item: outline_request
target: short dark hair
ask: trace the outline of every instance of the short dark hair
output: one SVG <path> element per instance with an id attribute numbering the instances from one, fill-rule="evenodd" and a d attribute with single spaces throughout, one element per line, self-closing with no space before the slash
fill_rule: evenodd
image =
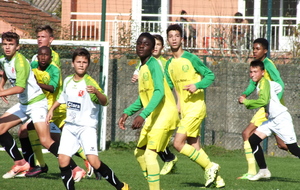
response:
<path id="1" fill-rule="evenodd" d="M 254 40 L 253 44 L 258 43 L 260 43 L 263 47 L 263 48 L 268 50 L 269 46 L 269 44 L 268 40 L 267 40 L 264 38 L 256 38 L 258 39 Z"/>
<path id="2" fill-rule="evenodd" d="M 237 12 L 233 15 L 237 17 L 238 16 L 243 16 L 243 14 L 239 12 Z"/>
<path id="3" fill-rule="evenodd" d="M 179 31 L 181 37 L 183 32 L 182 33 L 182 29 L 181 26 L 177 24 L 172 24 L 174 25 L 169 25 L 167 29 L 167 36 L 170 30 L 171 31 L 172 30 Z"/>
<path id="4" fill-rule="evenodd" d="M 73 52 L 72 61 L 73 62 L 74 62 L 77 56 L 82 56 L 86 58 L 87 58 L 88 62 L 89 65 L 90 63 L 90 55 L 89 51 L 84 48 L 78 48 Z"/>
<path id="5" fill-rule="evenodd" d="M 183 15 L 183 14 L 187 14 L 188 13 L 184 10 L 182 10 L 180 14 Z"/>
<path id="6" fill-rule="evenodd" d="M 164 41 L 162 36 L 157 34 L 153 35 L 152 35 L 155 39 L 161 41 L 163 47 L 164 45 Z"/>
<path id="7" fill-rule="evenodd" d="M 50 25 L 40 25 L 42 26 L 38 26 L 35 31 L 37 35 L 38 32 L 45 31 L 48 33 L 49 33 L 50 37 L 54 37 L 53 30 Z"/>
<path id="8" fill-rule="evenodd" d="M 12 41 L 14 38 L 16 41 L 17 45 L 19 45 L 19 41 L 20 37 L 17 33 L 13 32 L 6 32 L 2 34 L 1 39 L 2 37 L 2 43 L 3 41 L 3 40 Z"/>
<path id="9" fill-rule="evenodd" d="M 258 59 L 254 60 L 250 63 L 250 67 L 260 67 L 261 70 L 264 70 L 264 63 L 260 60 L 256 60 Z"/>
<path id="10" fill-rule="evenodd" d="M 155 39 L 150 33 L 146 32 L 142 33 L 139 35 L 139 38 L 143 36 L 144 37 L 148 38 L 152 43 L 153 45 L 152 49 L 154 49 L 155 45 Z"/>
<path id="11" fill-rule="evenodd" d="M 50 47 L 46 46 L 43 46 L 39 48 L 38 51 L 39 52 L 44 49 L 50 52 L 50 56 L 52 56 L 52 52 Z"/>

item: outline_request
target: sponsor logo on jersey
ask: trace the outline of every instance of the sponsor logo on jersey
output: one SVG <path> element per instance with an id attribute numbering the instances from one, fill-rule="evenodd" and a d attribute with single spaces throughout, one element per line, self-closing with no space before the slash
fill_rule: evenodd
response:
<path id="1" fill-rule="evenodd" d="M 83 89 L 82 91 L 81 89 L 78 93 L 79 98 L 80 97 L 83 97 L 84 93 Z"/>
<path id="2" fill-rule="evenodd" d="M 11 72 L 14 73 L 15 73 L 15 71 L 14 67 L 12 67 Z"/>
<path id="3" fill-rule="evenodd" d="M 67 104 L 67 109 L 69 109 L 79 111 L 81 110 L 81 104 L 79 103 L 68 101 Z"/>

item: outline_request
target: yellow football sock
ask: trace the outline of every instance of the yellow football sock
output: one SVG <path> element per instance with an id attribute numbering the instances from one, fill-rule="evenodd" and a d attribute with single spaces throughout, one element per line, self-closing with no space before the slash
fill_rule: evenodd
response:
<path id="1" fill-rule="evenodd" d="M 145 155 L 145 159 L 147 168 L 148 176 L 148 180 L 149 190 L 160 190 L 160 171 L 159 164 L 157 160 L 157 153 L 151 150 L 147 149 L 146 148 Z"/>
<path id="2" fill-rule="evenodd" d="M 35 155 L 35 164 L 40 166 L 43 167 L 45 166 L 45 162 L 43 156 L 42 150 L 42 146 L 39 139 L 37 132 L 34 130 L 28 130 L 28 135 L 33 151 Z"/>
<path id="3" fill-rule="evenodd" d="M 80 157 L 84 160 L 86 160 L 87 159 L 83 149 L 84 148 L 80 147 L 77 152 Z"/>
<path id="4" fill-rule="evenodd" d="M 199 164 L 203 169 L 208 168 L 210 168 L 212 166 L 212 162 L 210 160 L 208 156 L 202 148 L 198 151 L 192 146 L 188 144 L 185 144 L 180 152 L 181 153 L 187 156 L 192 160 Z"/>
<path id="5" fill-rule="evenodd" d="M 254 155 L 253 155 L 251 146 L 248 140 L 246 141 L 244 141 L 244 147 L 246 159 L 248 163 L 248 171 L 247 173 L 255 175 L 256 173 L 256 163 Z"/>
<path id="6" fill-rule="evenodd" d="M 148 175 L 147 172 L 147 168 L 145 158 L 144 156 L 145 150 L 136 148 L 134 152 L 134 154 L 142 170 L 143 174 L 145 178 L 146 180 Z"/>

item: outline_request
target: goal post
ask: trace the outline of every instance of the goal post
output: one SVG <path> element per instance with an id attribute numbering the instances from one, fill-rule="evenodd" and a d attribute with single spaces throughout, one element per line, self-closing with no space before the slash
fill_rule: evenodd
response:
<path id="1" fill-rule="evenodd" d="M 87 69 L 92 73 L 91 76 L 99 79 L 98 83 L 105 93 L 106 94 L 108 94 L 108 80 L 109 58 L 109 44 L 108 42 L 98 41 L 81 41 L 61 40 L 54 40 L 51 44 L 52 48 L 54 46 L 62 46 L 83 47 L 93 52 L 100 57 L 100 50 L 103 49 L 103 55 L 102 60 L 98 60 L 103 63 L 99 64 L 98 72 L 97 73 L 97 69 L 93 69 L 91 72 L 91 68 Z M 100 110 L 99 116 L 98 131 L 98 146 L 100 151 L 102 151 L 106 149 L 106 138 L 107 112 L 107 108 L 106 106 L 102 106 Z M 37 40 L 35 39 L 20 39 L 20 44 L 23 45 L 37 45 Z M 72 74 L 70 70 L 68 74 Z M 59 54 L 58 50 L 55 51 Z M 62 72 L 63 70 L 63 64 L 62 66 Z M 102 67 L 103 68 L 100 68 L 100 64 Z M 71 52 L 70 54 L 70 59 L 71 57 Z M 28 58 L 25 54 L 24 56 Z"/>

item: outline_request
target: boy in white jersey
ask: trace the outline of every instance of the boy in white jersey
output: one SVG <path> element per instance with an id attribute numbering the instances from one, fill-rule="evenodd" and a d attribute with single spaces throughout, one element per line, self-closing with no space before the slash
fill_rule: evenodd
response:
<path id="1" fill-rule="evenodd" d="M 172 153 L 168 147 L 163 151 L 158 153 L 158 154 L 164 163 L 164 165 L 160 173 L 161 175 L 165 175 L 169 173 L 173 170 L 175 170 L 175 165 L 178 160 L 178 158 Z M 164 47 L 164 41 L 161 35 L 156 35 L 158 34 L 155 35 L 151 35 L 154 37 L 155 41 L 155 45 L 154 49 L 152 53 L 152 56 L 157 59 L 157 60 L 161 66 L 163 72 L 167 61 L 162 55 L 162 51 Z M 141 66 L 141 62 L 140 62 L 133 74 L 131 81 L 131 82 L 135 83 L 134 82 L 138 81 L 138 77 L 139 69 Z"/>
<path id="2" fill-rule="evenodd" d="M 67 104 L 67 115 L 64 128 L 62 134 L 58 153 L 59 153 L 58 159 L 61 172 L 61 176 L 66 189 L 71 190 L 75 189 L 74 182 L 70 165 L 70 159 L 77 151 L 81 144 L 83 148 L 87 158 L 90 163 L 95 169 L 98 172 L 112 185 L 118 190 L 129 190 L 128 184 L 120 182 L 111 169 L 98 158 L 97 141 L 97 133 L 96 133 L 98 122 L 98 117 L 100 105 L 105 106 L 108 104 L 107 97 L 94 79 L 86 73 L 90 62 L 90 54 L 85 48 L 79 48 L 74 51 L 72 59 L 72 65 L 75 71 L 75 74 L 69 76 L 64 80 L 63 89 L 58 99 L 50 109 L 47 117 L 47 121 L 50 121 L 53 116 L 53 111 L 61 104 Z"/>
<path id="3" fill-rule="evenodd" d="M 169 45 L 170 45 L 173 56 L 166 64 L 165 73 L 167 81 L 171 89 L 175 88 L 180 104 L 180 109 L 181 117 L 180 124 L 175 136 L 174 142 L 174 146 L 178 152 L 189 157 L 190 159 L 194 161 L 205 170 L 205 187 L 209 187 L 215 184 L 217 188 L 221 188 L 225 186 L 225 182 L 219 175 L 219 165 L 211 161 L 206 153 L 200 145 L 200 137 L 199 139 L 201 123 L 206 116 L 206 106 L 204 100 L 204 89 L 211 85 L 215 77 L 212 71 L 202 63 L 202 61 L 195 55 L 183 50 L 182 47 L 182 28 L 177 24 L 169 26 L 167 30 L 167 40 Z"/>
<path id="4" fill-rule="evenodd" d="M 13 138 L 8 132 L 9 129 L 29 119 L 31 119 L 38 134 L 42 145 L 55 155 L 57 154 L 58 144 L 51 139 L 48 126 L 45 121 L 47 112 L 47 101 L 45 96 L 41 89 L 37 84 L 28 61 L 24 56 L 17 52 L 19 48 L 19 35 L 13 32 L 7 32 L 2 34 L 2 47 L 5 55 L 6 56 L 0 59 L 0 63 L 4 71 L 3 77 L 0 82 L 0 98 L 7 103 L 6 97 L 10 95 L 18 94 L 19 98 L 19 102 L 4 113 L 0 118 L 0 144 L 4 147 L 15 163 L 11 170 L 4 175 L 3 178 L 13 178 L 18 174 L 29 169 L 29 165 L 20 154 Z M 8 79 L 13 87 L 4 90 L 4 85 Z"/>
<path id="5" fill-rule="evenodd" d="M 264 107 L 266 112 L 267 121 L 264 121 L 254 132 L 250 137 L 249 140 L 256 161 L 260 169 L 258 173 L 252 177 L 247 178 L 252 181 L 258 180 L 263 178 L 268 179 L 271 177 L 271 174 L 267 167 L 264 157 L 263 151 L 260 145 L 260 142 L 267 137 L 272 135 L 274 132 L 281 139 L 282 139 L 292 154 L 300 158 L 300 149 L 297 144 L 297 141 L 291 116 L 289 113 L 287 108 L 283 105 L 281 103 L 277 95 L 282 92 L 282 86 L 276 82 L 270 81 L 264 77 L 265 72 L 264 67 L 264 63 L 260 60 L 253 60 L 250 65 L 250 79 L 257 84 L 256 88 L 258 93 L 258 99 L 250 100 L 242 96 L 239 97 L 239 103 L 243 104 L 249 109 L 254 109 Z"/>

